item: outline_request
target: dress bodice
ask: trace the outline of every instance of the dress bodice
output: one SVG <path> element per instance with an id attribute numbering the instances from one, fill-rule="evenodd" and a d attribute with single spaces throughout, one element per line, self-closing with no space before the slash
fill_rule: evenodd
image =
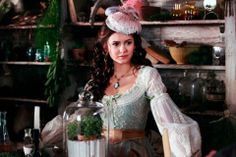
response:
<path id="1" fill-rule="evenodd" d="M 106 106 L 105 108 L 109 109 L 110 113 L 110 128 L 117 129 L 134 129 L 143 130 L 145 129 L 148 112 L 150 109 L 147 97 L 145 95 L 145 91 L 141 86 L 136 83 L 133 87 L 132 90 L 130 90 L 124 94 L 118 94 L 111 96 L 104 96 L 102 103 L 107 105 L 104 106 Z M 102 117 L 104 118 L 107 116 L 103 115 Z"/>

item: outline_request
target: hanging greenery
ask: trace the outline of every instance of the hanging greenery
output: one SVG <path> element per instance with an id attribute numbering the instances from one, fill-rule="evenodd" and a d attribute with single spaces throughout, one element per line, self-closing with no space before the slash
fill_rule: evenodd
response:
<path id="1" fill-rule="evenodd" d="M 44 12 L 42 18 L 40 18 L 37 22 L 37 26 L 35 40 L 35 44 L 36 48 L 43 48 L 47 40 L 49 42 L 51 50 L 50 57 L 51 61 L 54 61 L 56 58 L 56 52 L 55 54 L 56 48 L 56 43 L 61 39 L 60 26 L 60 5 L 58 0 L 48 0 L 47 5 L 48 6 L 46 10 Z"/>
<path id="2" fill-rule="evenodd" d="M 64 64 L 63 58 L 61 58 L 61 54 L 60 50 L 61 48 L 59 43 L 61 43 L 60 21 L 60 1 L 56 0 L 48 0 L 47 5 L 48 6 L 45 12 L 44 11 L 44 15 L 37 23 L 36 37 L 35 38 L 36 48 L 41 48 L 45 45 L 46 41 L 48 41 L 50 46 L 51 51 L 49 55 L 50 60 L 52 63 L 49 67 L 47 74 L 47 80 L 45 83 L 45 91 L 44 93 L 47 98 L 48 103 L 50 107 L 57 106 L 59 102 L 60 93 L 63 91 L 68 84 L 68 80 L 66 70 Z"/>
<path id="3" fill-rule="evenodd" d="M 69 84 L 69 81 L 66 69 L 65 70 L 64 62 L 61 58 L 59 54 L 59 44 L 58 42 L 56 50 L 57 54 L 55 59 L 50 66 L 48 70 L 47 76 L 47 80 L 45 84 L 45 90 L 44 94 L 47 96 L 47 100 L 50 107 L 57 106 L 59 102 L 60 94 Z"/>

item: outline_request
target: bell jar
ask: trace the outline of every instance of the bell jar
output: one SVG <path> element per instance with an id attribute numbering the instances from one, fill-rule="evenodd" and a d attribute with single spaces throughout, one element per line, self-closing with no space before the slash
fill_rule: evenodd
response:
<path id="1" fill-rule="evenodd" d="M 68 106 L 66 108 L 63 115 L 63 134 L 64 152 L 67 157 L 106 157 L 106 139 L 103 133 L 103 121 L 99 114 L 103 111 L 103 104 L 98 102 L 93 101 L 93 96 L 91 92 L 86 91 L 82 91 L 79 95 L 78 101 L 72 103 Z"/>

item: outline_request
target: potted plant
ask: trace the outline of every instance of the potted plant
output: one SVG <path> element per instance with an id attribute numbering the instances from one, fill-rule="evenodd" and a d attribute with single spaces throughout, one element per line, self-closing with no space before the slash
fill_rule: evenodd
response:
<path id="1" fill-rule="evenodd" d="M 93 101 L 93 96 L 91 92 L 87 91 L 84 91 L 79 94 L 79 99 L 75 102 L 72 103 L 68 106 L 66 108 L 63 115 L 63 138 L 65 151 L 68 157 L 92 157 L 90 156 L 97 157 L 105 157 L 105 136 L 103 136 L 103 121 L 99 113 L 103 112 L 103 103 Z"/>
<path id="2" fill-rule="evenodd" d="M 68 135 L 69 139 L 74 140 L 81 140 L 79 141 L 86 140 L 91 140 L 99 138 L 103 137 L 102 136 L 102 127 L 103 123 L 101 118 L 98 116 L 93 116 L 90 114 L 88 115 L 83 117 L 80 122 L 78 121 L 74 121 L 70 123 L 67 125 L 68 129 Z"/>

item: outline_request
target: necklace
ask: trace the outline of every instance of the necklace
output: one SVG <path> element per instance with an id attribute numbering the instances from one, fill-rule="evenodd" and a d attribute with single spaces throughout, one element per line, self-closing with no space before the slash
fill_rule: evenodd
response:
<path id="1" fill-rule="evenodd" d="M 116 81 L 113 86 L 116 90 L 117 89 L 120 87 L 120 80 L 128 74 L 132 68 L 133 67 L 130 67 L 127 72 L 122 75 L 119 77 L 118 78 L 116 74 L 114 74 L 114 78 L 115 77 L 117 81 Z"/>

